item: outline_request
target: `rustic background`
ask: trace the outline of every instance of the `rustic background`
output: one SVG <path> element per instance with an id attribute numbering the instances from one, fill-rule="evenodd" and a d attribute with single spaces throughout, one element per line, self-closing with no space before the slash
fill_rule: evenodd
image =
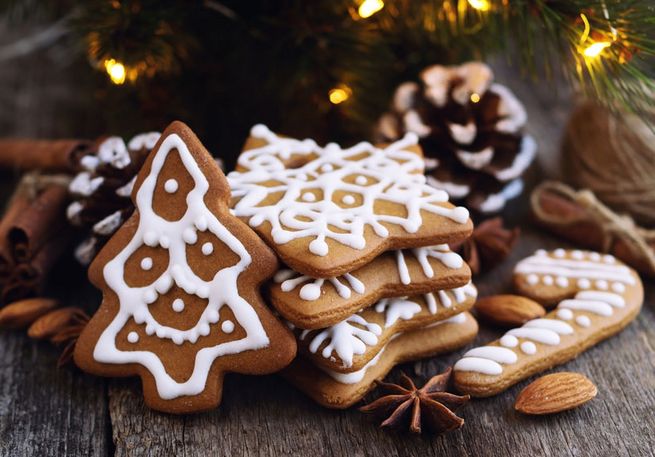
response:
<path id="1" fill-rule="evenodd" d="M 212 413 L 193 416 L 172 417 L 144 409 L 138 380 L 107 380 L 86 375 L 73 368 L 55 369 L 58 350 L 46 343 L 31 342 L 23 333 L 0 332 L 0 456 L 34 455 L 41 456 L 80 455 L 280 455 L 466 455 L 479 456 L 588 455 L 655 456 L 655 286 L 651 278 L 647 283 L 646 301 L 640 316 L 625 331 L 558 369 L 582 372 L 598 385 L 599 396 L 583 408 L 550 417 L 526 417 L 513 412 L 514 398 L 527 381 L 494 398 L 472 402 L 460 411 L 467 423 L 462 429 L 443 437 L 421 437 L 382 432 L 365 416 L 356 410 L 330 411 L 317 406 L 278 377 L 227 376 L 223 405 Z M 108 129 L 101 106 L 96 106 L 88 95 L 85 62 L 76 61 L 64 42 L 39 50 L 10 46 L 27 31 L 9 30 L 0 23 L 0 136 L 59 137 L 96 135 Z M 502 64 L 496 66 L 499 80 L 515 90 L 528 109 L 530 130 L 540 145 L 540 162 L 532 173 L 532 182 L 556 170 L 559 137 L 573 101 L 567 91 L 525 81 Z M 531 227 L 527 217 L 527 203 L 525 197 L 510 208 L 508 217 L 523 228 L 523 237 L 510 258 L 497 269 L 476 281 L 482 295 L 509 291 L 513 264 L 538 248 L 550 248 L 567 245 Z M 52 282 L 52 293 L 64 300 L 93 307 L 100 295 L 86 283 L 84 272 L 69 259 L 63 262 Z M 463 351 L 448 356 L 398 367 L 390 374 L 393 379 L 402 369 L 420 382 L 451 365 Z M 16 174 L 4 170 L 0 176 L 0 201 L 5 201 L 16 179 Z M 495 338 L 501 333 L 484 327 L 475 344 Z"/>

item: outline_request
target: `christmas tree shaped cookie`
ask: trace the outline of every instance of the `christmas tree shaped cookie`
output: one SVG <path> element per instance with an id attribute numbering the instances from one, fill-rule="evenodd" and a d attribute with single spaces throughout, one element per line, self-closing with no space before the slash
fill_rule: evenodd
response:
<path id="1" fill-rule="evenodd" d="M 137 210 L 110 240 L 91 265 L 89 275 L 92 282 L 104 292 L 102 305 L 79 339 L 75 353 L 75 362 L 84 370 L 98 375 L 119 376 L 139 375 L 143 380 L 145 401 L 151 408 L 176 413 L 202 411 L 220 404 L 224 372 L 262 374 L 276 371 L 289 364 L 297 352 L 294 338 L 263 304 L 258 290 L 261 283 L 276 271 L 277 262 L 274 254 L 253 231 L 229 212 L 230 191 L 226 179 L 212 158 L 188 127 L 175 121 L 164 133 L 138 175 L 132 195 Z"/>

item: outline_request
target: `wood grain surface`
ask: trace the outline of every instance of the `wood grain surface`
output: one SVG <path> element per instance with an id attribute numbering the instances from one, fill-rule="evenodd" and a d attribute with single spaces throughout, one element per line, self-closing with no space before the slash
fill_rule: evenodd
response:
<path id="1" fill-rule="evenodd" d="M 0 456 L 115 455 L 119 456 L 160 455 L 237 455 L 460 456 L 530 456 L 547 455 L 604 456 L 655 456 L 655 281 L 647 279 L 646 302 L 640 315 L 625 331 L 557 369 L 583 373 L 598 386 L 598 397 L 581 408 L 549 417 L 525 417 L 512 410 L 515 397 L 529 379 L 494 398 L 473 401 L 460 411 L 467 422 L 462 429 L 445 436 L 428 437 L 382 432 L 369 418 L 356 410 L 332 411 L 319 407 L 278 377 L 227 376 L 222 406 L 212 413 L 177 418 L 144 409 L 139 382 L 134 379 L 108 380 L 88 376 L 72 368 L 56 369 L 58 350 L 46 343 L 33 342 L 20 332 L 0 332 Z M 92 116 L 85 116 L 64 73 L 56 69 L 46 77 L 41 66 L 17 59 L 21 71 L 10 71 L 6 63 L 0 78 L 0 99 L 12 104 L 0 117 L 0 136 L 23 134 L 45 137 L 72 136 L 84 121 L 85 131 L 94 130 Z M 555 170 L 560 132 L 571 104 L 567 91 L 553 92 L 552 88 L 523 81 L 512 72 L 499 65 L 498 79 L 513 88 L 529 109 L 530 130 L 539 141 L 541 170 Z M 482 295 L 510 291 L 511 270 L 517 261 L 539 248 L 550 248 L 567 245 L 530 226 L 526 216 L 527 201 L 524 197 L 507 211 L 509 219 L 523 227 L 523 235 L 512 256 L 500 266 L 476 281 Z M 61 265 L 53 279 L 53 294 L 70 303 L 96 305 L 100 296 L 86 284 L 83 271 L 70 260 Z M 402 369 L 419 383 L 450 366 L 464 352 L 465 348 L 454 354 L 398 367 L 389 376 L 395 380 Z M 0 176 L 0 201 L 6 200 L 16 176 L 4 174 Z M 474 345 L 497 338 L 501 333 L 483 325 Z M 542 174 L 532 171 L 532 181 Z"/>

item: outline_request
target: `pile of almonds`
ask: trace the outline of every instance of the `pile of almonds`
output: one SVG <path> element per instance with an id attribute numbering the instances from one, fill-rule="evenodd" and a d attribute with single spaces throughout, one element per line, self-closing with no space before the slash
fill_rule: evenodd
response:
<path id="1" fill-rule="evenodd" d="M 21 300 L 10 304 L 0 310 L 0 328 L 9 329 L 27 329 L 27 333 L 30 338 L 40 340 L 48 340 L 55 344 L 65 346 L 58 361 L 58 366 L 66 365 L 72 358 L 73 350 L 78 337 L 90 318 L 80 307 L 60 307 L 59 301 L 49 298 L 40 297 Z"/>

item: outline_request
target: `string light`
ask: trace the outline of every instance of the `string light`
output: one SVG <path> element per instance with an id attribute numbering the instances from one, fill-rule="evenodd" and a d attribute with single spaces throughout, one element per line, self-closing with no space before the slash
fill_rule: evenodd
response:
<path id="1" fill-rule="evenodd" d="M 341 85 L 337 87 L 330 90 L 328 94 L 330 102 L 336 105 L 346 101 L 351 97 L 352 91 L 347 85 Z"/>
<path id="2" fill-rule="evenodd" d="M 469 5 L 475 9 L 481 11 L 487 11 L 490 9 L 491 5 L 489 0 L 468 0 Z"/>
<path id="3" fill-rule="evenodd" d="M 598 41 L 584 47 L 581 47 L 581 53 L 587 58 L 593 59 L 598 57 L 602 52 L 607 47 L 611 46 L 612 42 L 610 41 Z M 580 16 L 582 20 L 584 25 L 584 29 L 582 34 L 580 38 L 580 45 L 584 45 L 590 35 L 591 28 L 588 19 L 584 13 L 581 13 Z"/>
<path id="4" fill-rule="evenodd" d="M 606 41 L 596 42 L 590 45 L 583 50 L 583 54 L 585 57 L 594 58 L 598 57 L 605 48 L 609 47 L 613 43 Z"/>
<path id="5" fill-rule="evenodd" d="M 480 95 L 476 93 L 472 93 L 470 96 L 470 99 L 472 103 L 478 103 L 480 100 Z"/>
<path id="6" fill-rule="evenodd" d="M 114 84 L 119 85 L 123 84 L 126 80 L 127 72 L 124 65 L 114 59 L 106 59 L 103 64 L 107 73 L 111 80 Z"/>
<path id="7" fill-rule="evenodd" d="M 383 9 L 385 3 L 381 0 L 364 0 L 360 5 L 358 9 L 358 15 L 362 18 L 368 18 Z"/>

